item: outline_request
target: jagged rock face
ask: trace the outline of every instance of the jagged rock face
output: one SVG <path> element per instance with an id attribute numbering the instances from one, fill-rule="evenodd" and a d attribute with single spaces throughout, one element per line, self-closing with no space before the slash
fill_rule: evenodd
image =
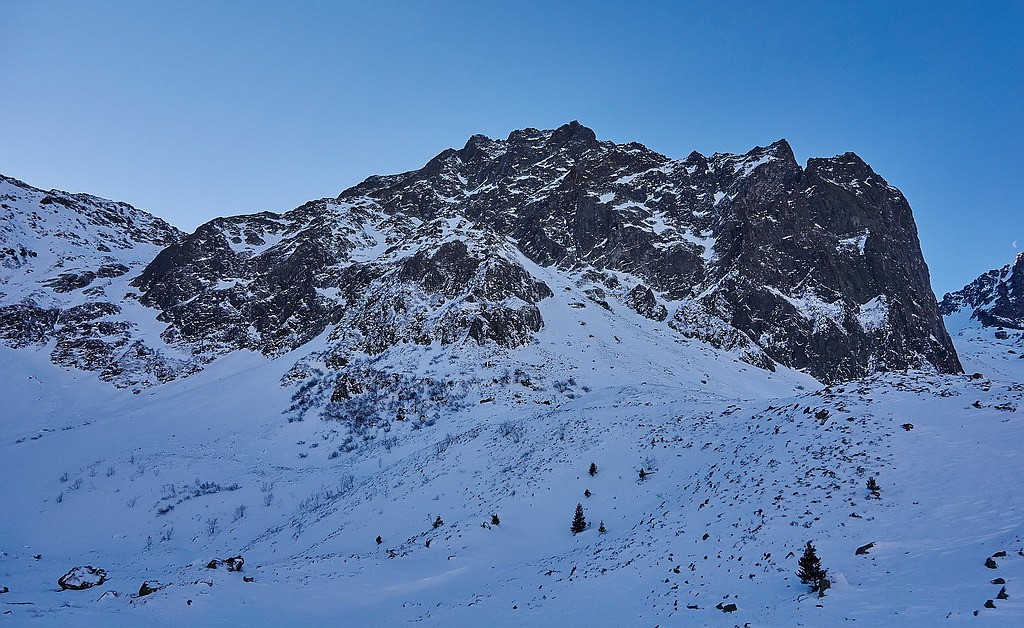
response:
<path id="1" fill-rule="evenodd" d="M 919 367 L 954 373 L 961 369 L 933 295 L 906 199 L 852 153 L 799 165 L 785 140 L 739 155 L 694 153 L 678 161 L 638 145 L 598 141 L 593 131 L 575 122 L 551 131 L 520 129 L 502 141 L 474 135 L 462 149 L 444 151 L 418 171 L 370 178 L 333 199 L 316 200 L 283 214 L 264 213 L 215 219 L 186 236 L 132 207 L 86 196 L 36 190 L 10 179 L 2 179 L 4 207 L 14 226 L 4 230 L 0 304 L 0 339 L 14 347 L 56 341 L 51 358 L 58 363 L 97 371 L 121 385 L 161 381 L 187 373 L 223 353 L 246 348 L 277 356 L 326 333 L 328 362 L 342 364 L 354 353 L 376 355 L 400 344 L 492 343 L 511 348 L 529 343 L 544 326 L 544 301 L 555 296 L 539 275 L 552 272 L 573 278 L 583 297 L 618 316 L 642 316 L 770 370 L 778 363 L 804 370 L 827 382 L 856 377 L 875 371 Z M 141 305 L 156 309 L 162 330 L 141 323 L 150 315 Z"/>
<path id="2" fill-rule="evenodd" d="M 1006 327 L 1024 331 L 1024 252 L 1016 256 L 1014 263 L 985 273 L 959 291 L 945 294 L 940 306 L 943 315 L 948 316 L 965 311 L 970 313 L 971 319 L 976 320 L 983 326 L 992 327 Z"/>
<path id="3" fill-rule="evenodd" d="M 136 281 L 142 303 L 161 309 L 161 319 L 172 324 L 165 339 L 194 343 L 214 352 L 246 346 L 269 354 L 289 350 L 333 327 L 332 336 L 350 350 L 380 352 L 399 342 L 495 342 L 509 347 L 524 344 L 543 326 L 541 302 L 552 292 L 527 269 L 534 264 L 574 275 L 591 300 L 613 310 L 616 302 L 691 337 L 738 353 L 749 362 L 770 369 L 775 362 L 802 369 L 827 382 L 856 377 L 875 371 L 921 367 L 956 373 L 961 368 L 932 294 L 911 211 L 905 198 L 852 153 L 811 161 L 802 169 L 785 140 L 738 155 L 693 153 L 683 160 L 670 159 L 634 143 L 622 145 L 597 140 L 594 132 L 575 122 L 551 131 L 521 130 L 500 141 L 474 135 L 461 150 L 446 149 L 417 172 L 372 177 L 335 198 L 315 201 L 283 215 L 265 214 L 214 220 L 162 252 Z"/>
<path id="4" fill-rule="evenodd" d="M 164 338 L 227 350 L 243 347 L 274 354 L 294 349 L 333 326 L 332 338 L 347 349 L 377 354 L 402 341 L 428 345 L 435 340 L 447 344 L 469 338 L 481 343 L 490 340 L 509 347 L 526 343 L 543 324 L 536 303 L 552 294 L 549 288 L 527 272 L 495 234 L 470 228 L 466 220 L 423 220 L 408 216 L 383 214 L 373 200 L 355 197 L 350 201 L 324 199 L 279 216 L 264 215 L 215 220 L 161 253 L 135 282 L 144 304 L 162 309 L 161 320 L 173 323 Z"/>

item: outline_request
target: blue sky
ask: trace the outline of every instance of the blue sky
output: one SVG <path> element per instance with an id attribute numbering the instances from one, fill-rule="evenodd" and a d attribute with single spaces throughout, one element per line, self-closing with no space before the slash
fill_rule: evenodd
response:
<path id="1" fill-rule="evenodd" d="M 390 2 L 61 2 L 0 0 L 0 171 L 38 186 L 88 192 L 130 202 L 187 229 L 215 216 L 263 210 L 284 211 L 315 197 L 332 196 L 369 175 L 415 169 L 446 147 L 462 145 L 473 132 L 501 138 L 516 127 L 550 128 L 577 118 L 606 140 L 641 142 L 667 155 L 740 151 L 786 137 L 800 160 L 854 150 L 908 197 L 913 206 L 937 293 L 958 288 L 985 270 L 1008 263 L 1024 241 L 1024 213 L 1019 189 L 1024 138 L 1024 2 L 949 3 L 609 2 L 570 3 Z"/>

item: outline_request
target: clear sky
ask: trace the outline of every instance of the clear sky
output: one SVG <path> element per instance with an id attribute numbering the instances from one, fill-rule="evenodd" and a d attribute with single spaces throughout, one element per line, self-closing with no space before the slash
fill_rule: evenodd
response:
<path id="1" fill-rule="evenodd" d="M 332 196 L 369 175 L 416 169 L 444 148 L 462 145 L 473 132 L 500 138 L 521 127 L 551 128 L 577 118 L 604 139 L 641 142 L 666 155 L 742 151 L 786 137 L 800 160 L 853 150 L 907 195 L 914 209 L 937 293 L 957 288 L 985 270 L 1008 263 L 1024 242 L 1024 208 L 1020 191 L 1024 116 L 1024 2 L 655 2 L 216 2 L 0 0 L 0 171 L 40 187 L 83 191 L 132 203 L 187 229 L 218 215 L 266 210 L 284 211 L 312 198 Z"/>

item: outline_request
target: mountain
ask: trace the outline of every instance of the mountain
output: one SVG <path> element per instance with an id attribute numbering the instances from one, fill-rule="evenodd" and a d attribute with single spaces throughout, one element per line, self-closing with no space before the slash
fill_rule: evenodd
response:
<path id="1" fill-rule="evenodd" d="M 364 390 L 362 396 L 393 419 L 358 433 L 363 416 L 307 412 L 303 421 L 281 415 L 301 386 L 283 387 L 297 359 L 323 349 L 314 345 L 274 358 L 243 351 L 231 352 L 192 375 L 133 393 L 99 382 L 93 373 L 55 367 L 46 352 L 0 347 L 0 381 L 5 382 L 0 427 L 0 602 L 14 623 L 111 626 L 316 623 L 458 625 L 871 625 L 935 626 L 949 619 L 1013 626 L 1024 621 L 1019 584 L 1024 576 L 1024 533 L 1019 518 L 1024 492 L 1012 478 L 1024 473 L 1022 408 L 1024 360 L 1007 361 L 1005 377 L 981 363 L 978 378 L 915 372 L 883 374 L 827 388 L 785 367 L 759 370 L 648 319 L 626 320 L 598 306 L 574 307 L 548 310 L 535 342 L 511 351 L 494 343 L 405 346 L 405 354 L 378 356 L 375 384 L 399 377 L 399 386 Z M 812 540 L 833 583 L 824 599 L 810 594 L 795 576 L 801 549 Z M 89 591 L 59 591 L 56 583 L 69 569 L 88 566 L 105 571 L 106 582 Z M 556 295 L 575 285 L 556 271 L 538 271 Z M 212 561 L 242 555 L 240 572 L 207 568 Z M 569 527 L 578 503 L 591 527 L 574 536 Z M 865 485 L 872 476 L 881 488 L 876 497 Z"/>
<path id="2" fill-rule="evenodd" d="M 939 307 L 943 315 L 947 317 L 965 318 L 985 327 L 1003 327 L 1024 331 L 1024 252 L 1017 255 L 1014 262 L 999 269 L 991 270 L 983 274 L 959 291 L 945 294 Z"/>
<path id="3" fill-rule="evenodd" d="M 673 625 L 933 625 L 971 616 L 1018 626 L 1024 617 L 1016 584 L 1024 575 L 1023 489 L 1009 479 L 1021 474 L 1023 348 L 990 335 L 946 335 L 905 198 L 851 153 L 798 166 L 784 141 L 737 155 L 669 159 L 637 145 L 602 142 L 578 123 L 556 129 L 515 131 L 504 141 L 476 136 L 412 172 L 369 179 L 334 198 L 315 200 L 291 211 L 219 218 L 186 235 L 127 205 L 2 181 L 6 255 L 0 304 L 0 504 L 0 602 L 13 621 L 69 625 L 350 623 L 354 625 Z M 795 577 L 798 556 L 812 540 L 833 583 L 820 599 Z M 59 578 L 72 575 L 106 579 L 91 590 L 57 590 Z M 590 526 L 575 535 L 569 526 L 579 503 Z"/>
<path id="4" fill-rule="evenodd" d="M 692 153 L 684 160 L 671 159 L 638 145 L 598 141 L 593 131 L 575 122 L 553 130 L 524 129 L 501 141 L 474 135 L 461 150 L 447 149 L 417 171 L 370 178 L 333 199 L 313 201 L 282 215 L 267 213 L 216 219 L 163 250 L 133 283 L 141 303 L 161 310 L 160 320 L 171 325 L 164 337 L 207 358 L 242 348 L 278 356 L 327 332 L 335 362 L 357 351 L 376 355 L 402 343 L 493 342 L 510 348 L 529 344 L 544 324 L 541 302 L 562 298 L 537 278 L 537 268 L 554 268 L 574 281 L 589 302 L 614 312 L 651 318 L 685 336 L 727 350 L 762 368 L 793 367 L 825 381 L 840 381 L 884 370 L 922 368 L 959 373 L 960 366 L 932 294 L 911 211 L 904 197 L 852 153 L 799 165 L 785 140 L 741 155 Z"/>
<path id="5" fill-rule="evenodd" d="M 0 342 L 16 348 L 39 345 L 49 351 L 53 363 L 98 372 L 100 377 L 122 387 L 166 381 L 173 369 L 183 363 L 169 356 L 152 313 L 126 297 L 128 280 L 140 271 L 162 249 L 179 241 L 185 235 L 166 222 L 127 204 L 55 190 L 43 191 L 6 176 L 0 179 Z"/>

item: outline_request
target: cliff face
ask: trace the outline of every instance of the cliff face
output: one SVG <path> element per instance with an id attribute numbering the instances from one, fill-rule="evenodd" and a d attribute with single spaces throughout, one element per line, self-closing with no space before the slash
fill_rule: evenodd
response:
<path id="1" fill-rule="evenodd" d="M 159 255 L 137 282 L 144 303 L 161 309 L 179 337 L 278 352 L 305 342 L 333 324 L 349 328 L 357 346 L 377 351 L 399 341 L 494 341 L 511 347 L 525 342 L 544 323 L 536 304 L 551 293 L 528 271 L 531 263 L 573 274 L 597 301 L 617 301 L 647 317 L 660 318 L 683 334 L 741 353 L 747 361 L 768 368 L 778 361 L 829 381 L 860 376 L 874 371 L 930 366 L 947 373 L 961 369 L 931 291 L 911 211 L 904 197 L 853 153 L 799 165 L 785 140 L 738 155 L 693 153 L 683 160 L 670 159 L 638 145 L 599 141 L 591 130 L 575 122 L 551 131 L 528 129 L 514 132 L 504 141 L 474 135 L 461 150 L 445 150 L 418 171 L 370 178 L 333 199 L 318 200 L 282 215 L 256 215 L 214 220 Z"/>
<path id="2" fill-rule="evenodd" d="M 798 164 L 785 140 L 738 155 L 693 153 L 678 161 L 636 145 L 599 141 L 592 130 L 574 122 L 552 130 L 523 129 L 500 141 L 474 135 L 463 148 L 445 150 L 417 171 L 371 178 L 333 198 L 316 200 L 283 214 L 264 213 L 215 219 L 184 236 L 153 218 L 129 212 L 116 241 L 132 243 L 126 263 L 110 245 L 110 261 L 33 277 L 32 292 L 53 304 L 28 303 L 24 289 L 10 292 L 0 315 L 7 343 L 18 345 L 53 337 L 60 311 L 88 303 L 103 310 L 92 321 L 124 326 L 125 341 L 98 361 L 116 370 L 117 351 L 141 334 L 122 309 L 158 310 L 159 336 L 138 349 L 147 355 L 178 356 L 180 373 L 228 352 L 244 348 L 278 356 L 328 332 L 327 341 L 338 360 L 354 352 L 378 354 L 400 344 L 492 343 L 511 348 L 530 343 L 544 324 L 544 300 L 556 296 L 537 271 L 542 268 L 570 278 L 588 300 L 623 317 L 642 316 L 767 369 L 781 364 L 805 371 L 826 382 L 852 378 L 887 369 L 926 368 L 955 373 L 961 369 L 931 290 L 910 207 L 903 196 L 853 153 Z M 98 276 L 124 276 L 124 295 L 88 294 Z M 11 269 L 25 255 L 13 240 L 4 259 Z M 97 207 L 128 207 L 96 199 Z M 58 214 L 75 209 L 58 202 Z"/>

